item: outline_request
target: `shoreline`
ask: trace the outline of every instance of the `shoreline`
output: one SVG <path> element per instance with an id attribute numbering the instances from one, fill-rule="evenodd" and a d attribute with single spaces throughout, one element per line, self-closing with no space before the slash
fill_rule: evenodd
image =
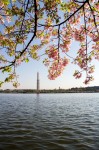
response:
<path id="1" fill-rule="evenodd" d="M 62 88 L 56 89 L 40 89 L 39 91 L 36 89 L 0 89 L 0 93 L 13 93 L 11 94 L 16 93 L 31 94 L 41 94 L 45 93 L 43 94 L 49 93 L 47 94 L 54 93 L 99 93 L 99 86 L 93 86 L 91 87 L 81 87 L 79 88 L 77 87 L 69 89 L 60 89 Z"/>

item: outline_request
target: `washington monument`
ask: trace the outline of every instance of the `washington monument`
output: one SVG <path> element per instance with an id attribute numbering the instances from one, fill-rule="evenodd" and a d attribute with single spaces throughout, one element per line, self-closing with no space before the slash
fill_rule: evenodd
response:
<path id="1" fill-rule="evenodd" d="M 38 84 L 40 84 L 39 81 L 39 72 L 37 72 L 37 94 L 39 94 L 40 85 Z"/>

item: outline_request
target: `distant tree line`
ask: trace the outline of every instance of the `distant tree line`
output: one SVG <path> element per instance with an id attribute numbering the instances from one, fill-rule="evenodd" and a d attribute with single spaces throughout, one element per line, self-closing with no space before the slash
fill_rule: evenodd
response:
<path id="1" fill-rule="evenodd" d="M 38 92 L 40 93 L 81 93 L 85 92 L 85 93 L 89 92 L 93 93 L 91 92 L 99 92 L 99 86 L 95 86 L 91 87 L 83 87 L 77 88 L 77 87 L 69 89 L 43 89 Z M 0 93 L 37 93 L 37 90 L 35 89 L 17 89 L 9 90 L 11 89 L 2 90 L 1 88 Z"/>

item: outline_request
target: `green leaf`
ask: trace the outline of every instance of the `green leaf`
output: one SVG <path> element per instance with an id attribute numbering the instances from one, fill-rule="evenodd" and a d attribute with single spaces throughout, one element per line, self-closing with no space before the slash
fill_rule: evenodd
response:
<path id="1" fill-rule="evenodd" d="M 10 67 L 5 67 L 2 71 L 2 73 L 7 72 L 11 72 L 12 68 Z"/>
<path id="2" fill-rule="evenodd" d="M 11 2 L 9 0 L 3 0 L 4 5 L 7 5 Z"/>
<path id="3" fill-rule="evenodd" d="M 0 87 L 2 87 L 2 84 L 5 82 L 1 81 L 0 81 Z"/>
<path id="4" fill-rule="evenodd" d="M 59 19 L 56 19 L 56 23 L 59 23 Z"/>
<path id="5" fill-rule="evenodd" d="M 29 61 L 28 57 L 27 59 L 26 57 L 25 62 L 28 63 Z"/>

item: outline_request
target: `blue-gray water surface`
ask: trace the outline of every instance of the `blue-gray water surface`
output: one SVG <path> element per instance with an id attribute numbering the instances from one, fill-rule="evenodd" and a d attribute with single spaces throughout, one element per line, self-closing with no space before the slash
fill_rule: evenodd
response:
<path id="1" fill-rule="evenodd" d="M 42 94 L 38 95 L 34 94 L 0 94 L 0 150 L 99 150 L 99 93 L 81 93 L 83 94 L 77 93 L 71 94 Z"/>

